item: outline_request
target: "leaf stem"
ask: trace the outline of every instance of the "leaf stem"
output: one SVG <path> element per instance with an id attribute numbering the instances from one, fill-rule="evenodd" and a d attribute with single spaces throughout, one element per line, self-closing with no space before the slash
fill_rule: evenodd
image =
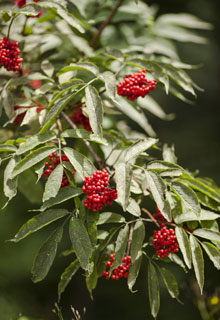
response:
<path id="1" fill-rule="evenodd" d="M 160 228 L 160 225 L 159 224 L 153 216 L 147 209 L 143 208 L 141 208 L 142 211 L 148 215 L 151 220 L 155 223 L 158 228 Z"/>
<path id="2" fill-rule="evenodd" d="M 98 165 L 100 169 L 103 169 L 104 167 L 102 159 L 98 156 L 94 150 L 89 142 L 90 141 L 88 141 L 84 139 L 82 139 L 82 140 L 92 155 L 95 161 Z M 61 114 L 66 121 L 71 127 L 71 128 L 76 129 L 78 128 L 76 126 L 72 121 L 65 113 L 65 112 L 62 111 Z"/>
<path id="3" fill-rule="evenodd" d="M 94 36 L 90 42 L 90 46 L 92 47 L 96 47 L 95 46 L 102 33 L 106 26 L 110 23 L 117 11 L 124 1 L 125 0 L 119 0 L 115 7 L 113 9 L 110 14 L 107 18 L 100 26 L 97 32 Z"/>

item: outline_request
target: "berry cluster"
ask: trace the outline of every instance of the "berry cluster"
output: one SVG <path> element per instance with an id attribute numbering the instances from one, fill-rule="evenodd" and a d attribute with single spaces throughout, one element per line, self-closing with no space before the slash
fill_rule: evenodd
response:
<path id="1" fill-rule="evenodd" d="M 144 69 L 140 70 L 136 73 L 129 75 L 125 75 L 123 81 L 119 83 L 117 87 L 118 91 L 118 95 L 127 97 L 128 99 L 133 101 L 139 97 L 144 97 L 151 91 L 155 89 L 157 82 L 157 80 L 147 80 L 146 77 L 146 70 Z"/>
<path id="2" fill-rule="evenodd" d="M 9 71 L 19 71 L 21 67 L 21 62 L 23 62 L 23 58 L 20 57 L 20 50 L 18 46 L 18 42 L 9 40 L 8 37 L 4 37 L 3 39 L 0 39 L 0 65 L 1 63 L 3 67 Z"/>
<path id="3" fill-rule="evenodd" d="M 45 165 L 46 168 L 42 174 L 43 177 L 48 178 L 53 171 L 57 166 L 59 163 L 60 165 L 60 160 L 59 156 L 55 153 L 53 153 L 49 155 L 49 162 L 46 162 Z M 69 186 L 69 182 L 67 177 L 65 173 L 64 172 L 62 180 L 61 187 Z M 62 155 L 61 158 L 62 162 L 70 162 L 67 156 L 66 155 Z M 74 175 L 74 172 L 72 172 L 72 175 Z M 75 168 L 74 171 L 76 171 Z"/>
<path id="4" fill-rule="evenodd" d="M 83 114 L 82 109 L 76 109 L 73 114 L 72 114 L 70 118 L 76 125 L 80 125 L 84 127 L 84 129 L 86 129 L 88 131 L 92 132 L 92 130 L 90 124 L 89 119 Z"/>
<path id="5" fill-rule="evenodd" d="M 83 184 L 82 190 L 87 193 L 86 199 L 84 202 L 85 206 L 89 209 L 96 211 L 102 210 L 102 208 L 106 205 L 112 205 L 113 200 L 117 199 L 117 190 L 109 187 L 109 175 L 106 170 L 103 169 L 102 171 L 98 170 L 93 175 L 89 177 L 89 176 L 85 177 L 84 186 Z"/>
<path id="6" fill-rule="evenodd" d="M 166 222 L 167 222 L 166 218 L 164 217 L 158 207 L 156 207 L 157 213 L 153 214 L 153 216 L 157 222 L 161 224 L 161 223 Z"/>
<path id="7" fill-rule="evenodd" d="M 162 228 L 159 230 L 154 230 L 154 234 L 153 239 L 154 237 L 153 244 L 152 242 L 153 247 L 157 249 L 156 254 L 161 258 L 167 257 L 169 253 L 179 252 L 179 246 L 176 237 L 175 232 L 172 228 L 168 229 L 164 224 L 161 224 Z"/>
<path id="8" fill-rule="evenodd" d="M 131 257 L 129 256 L 125 256 L 123 259 L 121 264 L 116 268 L 112 271 L 111 276 L 112 279 L 118 280 L 122 277 L 127 278 L 129 274 L 129 271 L 131 263 Z M 109 270 L 113 263 L 115 258 L 115 253 L 114 253 L 110 255 L 110 259 L 106 264 L 107 269 L 108 267 L 108 271 L 103 271 L 102 274 L 106 277 L 107 281 L 110 277 L 110 273 Z"/>

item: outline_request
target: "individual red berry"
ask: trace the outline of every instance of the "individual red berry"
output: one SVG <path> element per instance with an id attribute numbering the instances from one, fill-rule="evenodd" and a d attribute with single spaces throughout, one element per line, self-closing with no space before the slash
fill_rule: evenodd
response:
<path id="1" fill-rule="evenodd" d="M 129 274 L 128 270 L 130 269 L 131 261 L 131 257 L 129 256 L 125 256 L 123 259 L 121 264 L 116 268 L 112 270 L 111 277 L 113 279 L 118 280 L 122 277 L 127 278 Z M 103 271 L 102 274 L 106 277 L 107 281 L 110 277 L 110 272 L 109 270 L 112 265 L 114 261 L 115 255 L 115 253 L 114 253 L 110 255 L 110 257 L 111 261 L 107 261 L 106 265 L 107 271 Z"/>
<path id="2" fill-rule="evenodd" d="M 25 5 L 26 5 L 26 0 L 15 0 L 15 4 L 19 7 L 21 7 Z"/>
<path id="3" fill-rule="evenodd" d="M 2 38 L 4 39 L 0 39 L 0 63 L 6 70 L 11 71 L 19 71 L 21 67 L 21 62 L 23 62 L 23 58 L 20 57 L 20 51 L 18 46 L 18 42 L 14 41 L 10 41 L 7 37 Z"/>
<path id="4" fill-rule="evenodd" d="M 70 118 L 77 126 L 79 125 L 83 126 L 85 130 L 92 132 L 92 131 L 89 120 L 83 113 L 81 107 L 80 109 L 76 109 L 72 115 L 71 114 Z"/>
<path id="5" fill-rule="evenodd" d="M 167 222 L 166 218 L 164 217 L 158 207 L 156 207 L 157 213 L 153 214 L 153 216 L 157 221 L 157 222 L 161 224 L 161 223 L 166 222 Z"/>
<path id="6" fill-rule="evenodd" d="M 157 84 L 157 80 L 147 80 L 146 77 L 146 70 L 144 69 L 140 70 L 136 73 L 129 75 L 125 75 L 123 81 L 119 83 L 117 87 L 118 91 L 118 95 L 127 97 L 128 99 L 133 101 L 139 97 L 145 97 L 150 91 L 154 90 Z"/>
<path id="7" fill-rule="evenodd" d="M 179 252 L 179 246 L 176 237 L 175 232 L 172 228 L 168 229 L 163 223 L 161 226 L 162 228 L 159 230 L 155 230 L 154 233 L 153 239 L 154 239 L 152 243 L 153 246 L 156 250 L 156 254 L 161 258 L 163 258 L 169 255 L 169 253 Z"/>
<path id="8" fill-rule="evenodd" d="M 93 175 L 89 177 L 89 176 L 85 177 L 84 186 L 83 184 L 82 190 L 87 193 L 86 199 L 84 202 L 85 206 L 89 209 L 96 211 L 102 210 L 104 206 L 109 205 L 107 204 L 112 205 L 113 201 L 113 200 L 117 199 L 117 190 L 109 187 L 109 175 L 106 170 L 99 171 L 98 169 Z"/>
<path id="9" fill-rule="evenodd" d="M 50 175 L 60 162 L 60 157 L 55 153 L 49 155 L 49 161 L 45 162 L 45 166 L 46 168 L 42 174 L 43 177 L 48 178 Z M 62 181 L 61 183 L 61 187 L 69 186 L 69 181 L 66 175 L 66 173 L 63 173 Z M 61 158 L 62 162 L 70 162 L 67 156 L 66 155 L 62 155 Z M 74 172 L 71 173 L 74 175 Z M 76 171 L 75 168 L 74 171 Z"/>

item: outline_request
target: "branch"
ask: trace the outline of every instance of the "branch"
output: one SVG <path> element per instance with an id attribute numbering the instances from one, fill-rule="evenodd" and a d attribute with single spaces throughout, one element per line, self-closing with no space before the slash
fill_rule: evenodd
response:
<path id="1" fill-rule="evenodd" d="M 160 228 L 160 226 L 158 222 L 156 220 L 148 210 L 144 208 L 140 209 L 147 214 L 151 220 L 155 223 L 158 228 Z"/>
<path id="2" fill-rule="evenodd" d="M 88 140 L 82 139 L 82 140 L 92 155 L 95 161 L 98 165 L 100 169 L 103 169 L 103 163 L 102 159 L 98 156 L 90 144 Z M 73 129 L 77 129 L 76 125 L 75 125 L 69 117 L 62 111 L 61 114 L 66 121 Z"/>
<path id="3" fill-rule="evenodd" d="M 116 13 L 117 11 L 124 1 L 125 0 L 119 0 L 119 1 L 113 9 L 112 11 L 105 21 L 102 23 L 97 32 L 94 36 L 90 42 L 90 46 L 92 47 L 95 47 L 96 43 L 106 26 L 109 24 Z"/>

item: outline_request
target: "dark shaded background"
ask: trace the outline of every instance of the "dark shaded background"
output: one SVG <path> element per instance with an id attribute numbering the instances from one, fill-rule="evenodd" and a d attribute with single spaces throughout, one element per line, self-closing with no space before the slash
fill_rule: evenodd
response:
<path id="1" fill-rule="evenodd" d="M 206 46 L 187 44 L 178 44 L 180 54 L 183 61 L 194 64 L 203 63 L 204 68 L 192 71 L 191 75 L 197 84 L 206 89 L 204 93 L 198 92 L 198 98 L 194 105 L 187 105 L 171 96 L 162 95 L 157 97 L 167 113 L 176 112 L 176 119 L 171 122 L 165 122 L 149 116 L 154 128 L 162 142 L 174 143 L 180 165 L 193 171 L 199 168 L 201 176 L 208 176 L 212 178 L 220 185 L 220 170 L 219 166 L 220 144 L 219 122 L 220 110 L 219 102 L 220 94 L 220 73 L 219 44 L 220 24 L 218 18 L 220 7 L 220 1 L 190 0 L 159 0 L 150 2 L 160 4 L 159 14 L 166 13 L 188 12 L 194 14 L 207 21 L 213 23 L 215 30 L 202 33 L 209 38 L 210 43 Z M 35 253 L 47 235 L 44 230 L 17 244 L 4 241 L 12 237 L 18 229 L 27 219 L 27 211 L 30 207 L 25 198 L 21 196 L 13 200 L 0 217 L 0 320 L 18 319 L 19 313 L 33 318 L 47 320 L 58 319 L 51 311 L 57 298 L 57 283 L 64 267 L 69 264 L 70 259 L 58 256 L 46 280 L 38 284 L 33 284 L 30 279 L 30 270 Z M 62 298 L 61 303 L 64 314 L 64 320 L 69 320 L 73 318 L 70 309 L 70 304 L 81 311 L 85 305 L 87 309 L 85 320 L 136 320 L 151 319 L 147 295 L 147 285 L 145 268 L 143 266 L 141 274 L 136 286 L 138 292 L 134 294 L 128 292 L 125 281 L 116 282 L 101 279 L 94 294 L 94 302 L 91 301 L 83 280 L 83 276 L 76 277 L 71 283 Z M 200 320 L 201 316 L 194 304 L 195 300 L 195 292 L 188 287 L 192 286 L 193 273 L 190 273 L 190 280 L 186 281 L 184 272 L 174 267 L 181 287 L 181 298 L 185 305 L 179 304 L 170 298 L 166 292 L 162 290 L 161 295 L 162 300 L 159 320 L 169 319 Z M 205 273 L 207 281 L 205 288 L 205 292 L 207 296 L 214 294 L 220 287 L 219 273 L 213 269 L 211 263 L 207 260 Z"/>

